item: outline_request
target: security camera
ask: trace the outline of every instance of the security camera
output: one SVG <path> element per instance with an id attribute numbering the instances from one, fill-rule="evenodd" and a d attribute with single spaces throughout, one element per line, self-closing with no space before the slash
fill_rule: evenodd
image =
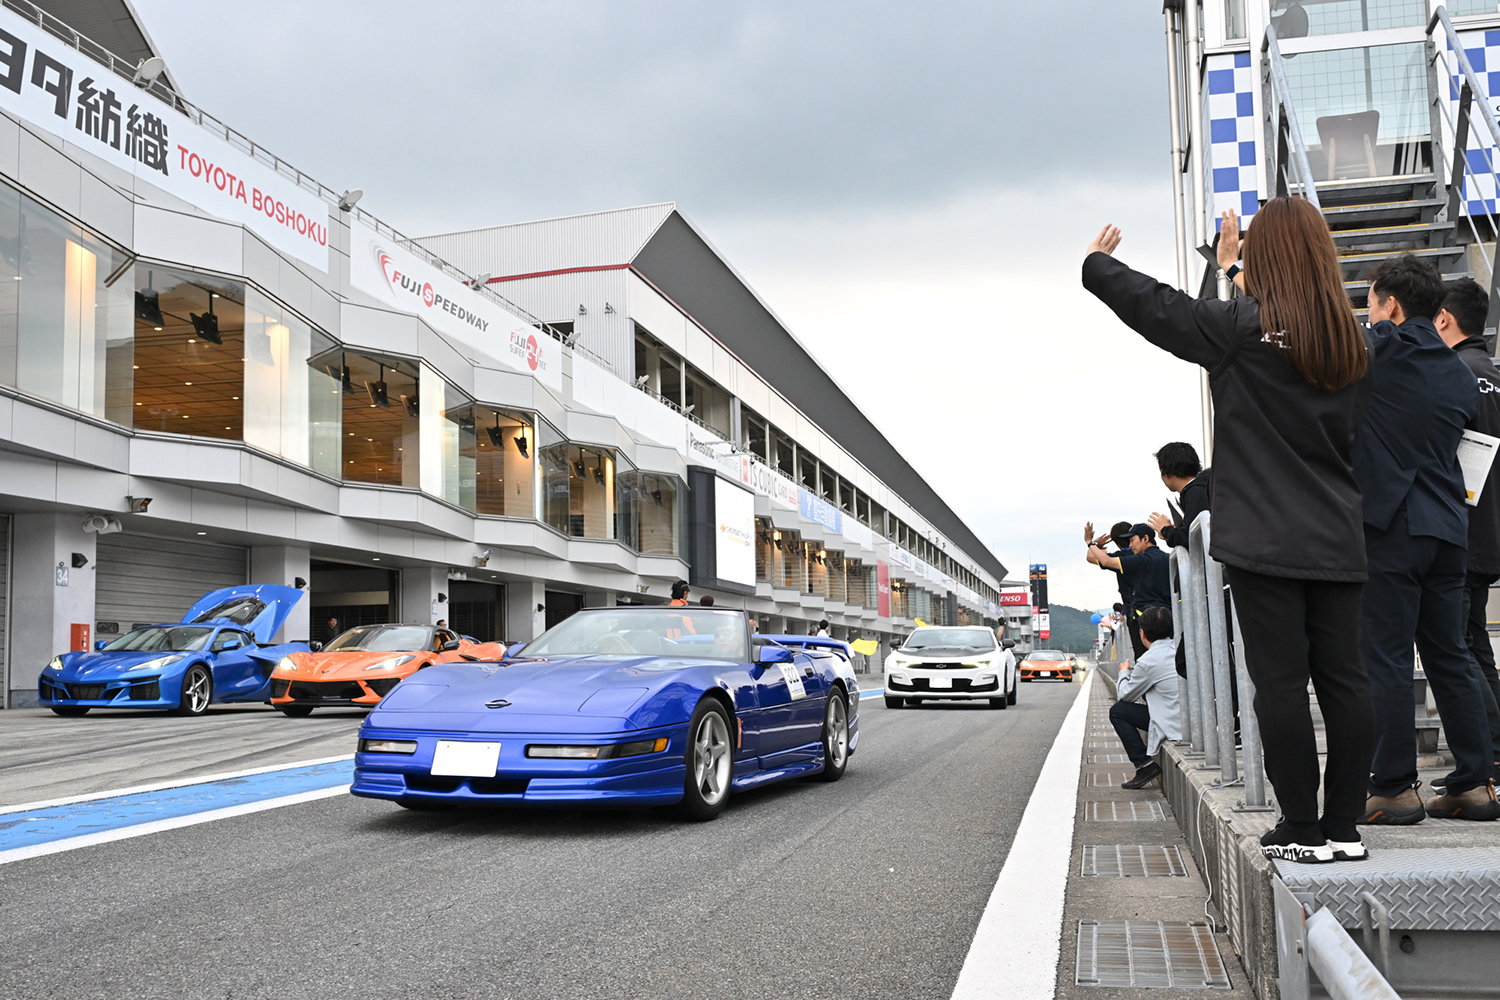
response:
<path id="1" fill-rule="evenodd" d="M 154 498 L 126 496 L 127 509 L 131 512 L 138 513 L 145 513 Z"/>
<path id="2" fill-rule="evenodd" d="M 493 553 L 492 549 L 486 549 L 473 555 L 473 563 L 475 567 L 486 567 Z"/>

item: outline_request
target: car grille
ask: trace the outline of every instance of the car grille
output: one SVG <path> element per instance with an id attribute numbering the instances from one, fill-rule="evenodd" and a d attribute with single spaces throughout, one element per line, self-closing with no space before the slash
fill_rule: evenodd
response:
<path id="1" fill-rule="evenodd" d="M 135 683 L 130 687 L 128 696 L 130 700 L 159 700 L 161 696 L 159 678 L 153 678 L 148 681 Z"/>
<path id="2" fill-rule="evenodd" d="M 96 700 L 102 698 L 107 685 L 102 684 L 72 684 L 66 685 L 67 697 L 79 700 Z"/>
<path id="3" fill-rule="evenodd" d="M 65 690 L 55 685 L 45 678 L 41 678 L 39 685 L 39 691 L 41 698 L 50 700 L 67 697 Z"/>
<path id="4" fill-rule="evenodd" d="M 288 690 L 291 683 L 289 680 L 277 679 L 273 679 L 272 684 L 272 697 L 279 698 L 287 696 Z"/>
<path id="5" fill-rule="evenodd" d="M 400 678 L 382 678 L 364 682 L 376 694 L 383 697 L 399 683 Z"/>
<path id="6" fill-rule="evenodd" d="M 913 678 L 908 684 L 891 679 L 888 683 L 890 688 L 894 690 L 953 692 L 966 691 L 977 692 L 998 690 L 998 680 L 987 682 L 983 684 L 975 684 L 968 678 L 952 678 L 952 688 L 931 688 L 928 677 Z"/>
<path id="7" fill-rule="evenodd" d="M 356 681 L 341 681 L 339 682 L 290 682 L 290 693 L 293 699 L 300 701 L 346 701 L 364 696 L 365 692 Z"/>
<path id="8" fill-rule="evenodd" d="M 525 793 L 530 779 L 488 778 L 463 778 L 447 776 L 415 775 L 406 775 L 405 780 L 407 788 L 412 791 L 436 793 L 450 793 L 456 791 L 466 781 L 471 792 L 481 795 L 516 795 Z"/>
<path id="9" fill-rule="evenodd" d="M 974 664 L 966 664 L 959 662 L 921 662 L 908 665 L 913 669 L 932 670 L 969 669 L 974 669 Z"/>

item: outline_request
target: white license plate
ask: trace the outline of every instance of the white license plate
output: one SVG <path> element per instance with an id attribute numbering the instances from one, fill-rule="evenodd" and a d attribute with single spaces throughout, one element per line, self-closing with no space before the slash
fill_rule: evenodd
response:
<path id="1" fill-rule="evenodd" d="M 496 774 L 501 743 L 496 742 L 438 741 L 430 773 L 438 776 L 492 777 Z"/>
<path id="2" fill-rule="evenodd" d="M 1053 675 L 1052 671 L 1041 671 L 1040 674 L 1041 677 L 1050 677 Z"/>
<path id="3" fill-rule="evenodd" d="M 951 677 L 944 677 L 934 676 L 929 679 L 929 687 L 932 689 L 952 689 L 953 685 Z"/>

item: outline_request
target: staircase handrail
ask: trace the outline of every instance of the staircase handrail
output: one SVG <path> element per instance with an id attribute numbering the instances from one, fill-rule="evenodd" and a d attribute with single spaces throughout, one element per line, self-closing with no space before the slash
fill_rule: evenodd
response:
<path id="1" fill-rule="evenodd" d="M 1459 39 L 1458 34 L 1444 6 L 1440 5 L 1435 11 L 1427 26 L 1427 34 L 1431 35 L 1436 25 L 1441 24 L 1456 58 L 1464 79 L 1469 85 L 1475 97 L 1483 103 L 1483 96 L 1489 93 L 1481 84 Z M 1482 118 L 1496 146 L 1500 148 L 1500 126 L 1486 104 L 1486 113 Z"/>
<path id="2" fill-rule="evenodd" d="M 1277 111 L 1281 112 L 1292 154 L 1290 168 L 1301 188 L 1300 194 L 1321 211 L 1321 207 L 1285 72 L 1285 63 L 1274 27 L 1267 25 L 1262 45 L 1263 80 L 1268 79 L 1271 100 L 1266 102 L 1265 112 L 1267 126 L 1275 124 Z M 1275 181 L 1281 182 L 1283 167 L 1277 133 L 1269 129 L 1266 136 L 1266 144 Z M 1285 184 L 1277 183 L 1278 189 L 1285 190 Z"/>

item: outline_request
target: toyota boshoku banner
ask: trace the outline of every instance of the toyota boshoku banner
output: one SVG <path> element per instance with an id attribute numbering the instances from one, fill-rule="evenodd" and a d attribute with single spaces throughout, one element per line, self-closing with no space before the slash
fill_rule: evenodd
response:
<path id="1" fill-rule="evenodd" d="M 351 228 L 350 284 L 401 311 L 415 314 L 437 331 L 523 373 L 530 374 L 555 391 L 562 388 L 561 344 L 486 296 L 361 224 Z"/>
<path id="2" fill-rule="evenodd" d="M 50 35 L 7 8 L 0 8 L 0 108 L 219 218 L 242 224 L 274 247 L 324 272 L 328 270 L 328 205 L 317 195 L 302 189 L 157 98 Z"/>

